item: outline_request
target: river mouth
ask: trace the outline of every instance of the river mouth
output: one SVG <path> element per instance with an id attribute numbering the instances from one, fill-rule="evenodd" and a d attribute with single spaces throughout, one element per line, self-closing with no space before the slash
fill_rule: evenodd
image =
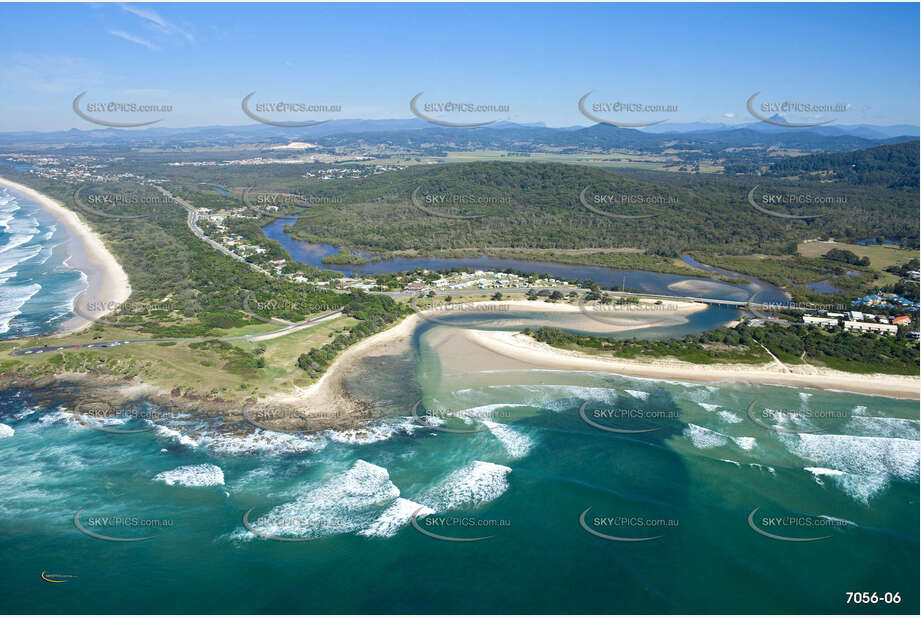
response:
<path id="1" fill-rule="evenodd" d="M 788 303 L 790 299 L 782 290 L 762 281 L 754 281 L 749 277 L 694 264 L 685 260 L 687 264 L 715 273 L 749 280 L 749 284 L 733 284 L 704 276 L 697 277 L 632 270 L 621 270 L 598 266 L 575 265 L 538 261 L 531 261 L 492 257 L 446 258 L 421 257 L 417 258 L 400 258 L 371 262 L 360 266 L 323 264 L 322 258 L 337 253 L 339 248 L 329 245 L 298 241 L 284 231 L 284 226 L 293 223 L 294 219 L 276 219 L 264 227 L 263 232 L 267 238 L 279 242 L 296 262 L 353 276 L 402 272 L 421 268 L 432 270 L 459 268 L 470 268 L 476 270 L 502 270 L 509 269 L 541 275 L 545 274 L 570 281 L 589 279 L 604 288 L 625 290 L 658 295 L 701 297 L 716 300 L 742 302 L 753 300 L 762 303 Z"/>

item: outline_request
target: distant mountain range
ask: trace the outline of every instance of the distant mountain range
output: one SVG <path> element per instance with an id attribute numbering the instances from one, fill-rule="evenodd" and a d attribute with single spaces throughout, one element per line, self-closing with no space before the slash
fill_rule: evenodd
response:
<path id="1" fill-rule="evenodd" d="M 850 135 L 870 139 L 885 139 L 902 136 L 921 137 L 921 130 L 919 126 L 903 124 L 897 125 L 877 125 L 861 124 L 853 125 L 831 124 L 805 129 L 798 129 L 831 136 Z M 644 131 L 657 134 L 672 133 L 715 132 L 742 129 L 747 129 L 763 132 L 782 132 L 794 130 L 761 121 L 741 124 L 709 123 L 705 122 L 685 123 L 665 123 L 643 129 Z"/>
<path id="2" fill-rule="evenodd" d="M 765 122 L 730 125 L 719 123 L 667 123 L 639 130 L 614 127 L 602 124 L 549 129 L 541 123 L 520 124 L 504 121 L 478 128 L 448 128 L 437 126 L 416 118 L 380 120 L 343 119 L 309 127 L 279 127 L 259 124 L 235 126 L 211 126 L 182 128 L 152 127 L 141 129 L 116 129 L 108 128 L 46 132 L 0 132 L 0 148 L 20 146 L 121 147 L 176 147 L 279 143 L 290 141 L 311 141 L 327 146 L 389 145 L 415 148 L 456 150 L 483 147 L 513 150 L 535 151 L 543 146 L 576 150 L 624 148 L 658 152 L 677 144 L 683 148 L 699 147 L 708 149 L 744 146 L 792 148 L 813 151 L 844 151 L 916 139 L 920 128 L 910 125 L 830 125 L 806 128 L 788 128 Z"/>

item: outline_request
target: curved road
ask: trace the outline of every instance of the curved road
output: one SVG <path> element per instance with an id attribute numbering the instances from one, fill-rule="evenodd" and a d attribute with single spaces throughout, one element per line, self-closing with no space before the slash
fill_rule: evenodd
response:
<path id="1" fill-rule="evenodd" d="M 60 350 L 82 348 L 106 348 L 139 343 L 192 342 L 239 340 L 259 341 L 268 340 L 306 328 L 316 323 L 342 315 L 341 310 L 315 318 L 286 326 L 276 331 L 254 335 L 243 335 L 226 337 L 137 339 L 56 346 L 37 346 L 18 349 L 10 353 L 15 356 L 28 355 Z M 205 235 L 198 224 L 198 211 L 184 200 L 175 196 L 161 186 L 154 184 L 155 188 L 165 196 L 182 206 L 188 213 L 187 226 L 196 237 L 223 254 L 245 264 L 254 270 L 271 278 L 272 274 L 260 267 L 247 261 L 243 258 Z M 758 316 L 760 314 L 752 308 L 751 298 L 747 301 L 731 301 L 693 297 L 649 294 L 640 294 L 645 297 L 705 303 L 721 306 L 746 307 Z M 453 290 L 436 296 L 456 296 L 487 294 L 493 292 L 524 293 L 533 288 L 503 288 L 484 290 L 477 289 L 467 290 Z M 412 292 L 398 291 L 400 292 L 370 292 L 395 297 L 415 296 Z M 587 292 L 588 290 L 576 287 L 561 287 L 552 289 L 567 294 L 572 291 Z M 608 292 L 614 295 L 621 295 L 616 292 Z M 632 293 L 622 295 L 638 295 Z"/>
<path id="2" fill-rule="evenodd" d="M 245 260 L 244 258 L 240 256 L 206 236 L 198 225 L 198 213 L 196 209 L 182 199 L 175 196 L 159 185 L 153 185 L 156 189 L 169 198 L 175 201 L 188 211 L 187 223 L 188 227 L 193 234 L 213 248 L 234 259 L 245 264 L 254 270 L 267 276 L 271 277 L 271 274 L 262 268 Z"/>

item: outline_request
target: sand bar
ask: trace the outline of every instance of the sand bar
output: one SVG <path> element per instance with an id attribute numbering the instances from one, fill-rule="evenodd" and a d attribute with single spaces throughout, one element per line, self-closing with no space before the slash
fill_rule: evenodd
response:
<path id="1" fill-rule="evenodd" d="M 655 379 L 710 383 L 729 382 L 808 387 L 915 400 L 919 399 L 920 377 L 883 374 L 858 374 L 809 365 L 779 365 L 772 363 L 763 365 L 725 364 L 704 365 L 669 359 L 633 360 L 594 356 L 585 353 L 555 348 L 519 333 L 473 330 L 467 330 L 464 335 L 472 342 L 494 353 L 513 358 L 541 368 L 582 371 L 599 371 L 622 375 Z"/>
<path id="2" fill-rule="evenodd" d="M 286 406 L 303 410 L 308 414 L 312 412 L 319 414 L 332 410 L 348 410 L 351 404 L 344 395 L 341 379 L 357 361 L 368 355 L 410 337 L 418 327 L 426 323 L 424 319 L 451 312 L 440 309 L 418 311 L 391 328 L 366 338 L 342 352 L 318 381 L 308 387 L 271 395 L 260 401 L 258 405 L 271 405 Z M 509 310 L 523 310 L 533 312 L 558 312 L 577 313 L 583 310 L 577 305 L 562 303 L 549 303 L 541 301 L 514 300 L 504 301 L 482 301 L 453 303 L 448 306 L 462 306 L 464 310 L 490 311 L 501 305 Z M 678 301 L 672 304 L 669 300 L 670 310 L 682 314 L 690 314 L 707 308 L 706 304 Z M 656 302 L 643 299 L 642 304 L 650 305 Z M 443 301 L 437 301 L 440 308 L 444 306 Z M 644 309 L 639 309 L 636 313 L 646 313 Z"/>

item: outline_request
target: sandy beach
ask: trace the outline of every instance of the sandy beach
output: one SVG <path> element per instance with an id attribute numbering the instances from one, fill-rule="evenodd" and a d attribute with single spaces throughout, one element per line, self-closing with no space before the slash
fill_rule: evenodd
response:
<path id="1" fill-rule="evenodd" d="M 78 314 L 64 323 L 57 335 L 69 334 L 89 326 L 93 319 L 99 318 L 113 311 L 131 295 L 131 287 L 127 274 L 105 246 L 101 238 L 74 212 L 55 200 L 29 187 L 0 177 L 0 184 L 27 197 L 51 214 L 71 232 L 71 238 L 68 244 L 69 257 L 65 262 L 68 266 L 85 273 L 88 287 L 74 300 L 75 309 Z"/>
<path id="2" fill-rule="evenodd" d="M 447 320 L 449 316 L 488 311 L 499 316 L 506 312 L 521 312 L 551 314 L 568 314 L 567 323 L 578 330 L 600 334 L 656 327 L 668 327 L 686 323 L 690 315 L 707 309 L 707 304 L 675 300 L 662 302 L 651 299 L 642 299 L 637 303 L 619 305 L 613 304 L 554 302 L 522 300 L 509 300 L 466 302 L 459 300 L 448 304 L 437 298 L 420 301 L 416 311 L 423 319 L 452 326 L 464 326 L 463 321 Z M 559 326 L 549 321 L 546 325 Z M 434 300 L 433 309 L 430 304 Z"/>
<path id="3" fill-rule="evenodd" d="M 358 361 L 367 357 L 392 351 L 393 345 L 408 339 L 425 320 L 452 312 L 440 309 L 418 311 L 390 329 L 376 334 L 347 349 L 338 357 L 317 382 L 304 389 L 269 396 L 255 404 L 256 407 L 282 407 L 295 410 L 307 417 L 328 415 L 332 409 L 346 416 L 357 416 L 360 412 L 358 403 L 345 392 L 341 380 Z M 522 310 L 532 312 L 579 313 L 584 310 L 577 305 L 565 303 L 549 303 L 540 301 L 515 300 L 511 301 L 482 301 L 452 304 L 459 311 L 492 310 L 501 305 L 506 310 Z M 674 315 L 685 315 L 706 309 L 706 305 L 697 302 L 668 302 L 668 311 Z M 648 311 L 655 301 L 644 299 L 641 304 L 645 307 L 633 311 L 623 310 L 616 313 L 625 315 L 656 314 L 660 311 Z M 458 332 L 482 332 L 458 328 Z M 585 311 L 591 311 L 591 307 L 585 307 Z M 501 334 L 490 331 L 490 335 Z M 635 322 L 630 328 L 637 328 Z M 612 331 L 617 329 L 609 326 Z"/>
<path id="4" fill-rule="evenodd" d="M 809 387 L 917 400 L 921 383 L 918 377 L 883 374 L 856 374 L 808 365 L 779 366 L 774 363 L 759 365 L 730 364 L 702 365 L 671 359 L 628 360 L 594 356 L 588 354 L 551 347 L 528 336 L 516 333 L 474 330 L 466 330 L 463 335 L 473 343 L 496 354 L 515 359 L 536 367 L 580 371 L 602 371 L 621 375 L 657 379 L 710 383 L 729 382 Z"/>
<path id="5" fill-rule="evenodd" d="M 671 359 L 627 360 L 600 357 L 551 347 L 519 333 L 460 328 L 446 329 L 442 336 L 451 339 L 452 346 L 463 357 L 472 357 L 479 348 L 494 356 L 477 360 L 484 370 L 508 366 L 510 362 L 518 366 L 579 371 L 602 371 L 626 376 L 716 384 L 722 382 L 808 387 L 918 400 L 921 383 L 918 378 L 907 376 L 853 374 L 809 365 L 789 366 L 773 363 L 755 366 L 738 364 L 700 365 Z M 428 319 L 451 313 L 446 307 L 433 310 L 418 311 L 392 328 L 368 338 L 344 351 L 317 382 L 306 388 L 270 396 L 257 403 L 257 407 L 282 407 L 296 410 L 305 417 L 325 417 L 332 411 L 355 420 L 363 418 L 361 405 L 342 387 L 342 379 L 356 363 L 367 357 L 391 352 L 394 345 L 406 340 Z M 459 313 L 481 309 L 495 310 L 498 304 L 517 311 L 581 313 L 592 308 L 565 303 L 548 303 L 540 301 L 515 300 L 511 301 L 483 301 L 457 304 Z M 644 299 L 635 310 L 619 309 L 614 314 L 651 316 L 649 322 L 657 322 L 664 311 L 650 310 L 655 301 Z M 676 319 L 704 309 L 706 305 L 688 302 L 669 301 L 668 313 Z M 451 359 L 443 359 L 447 367 L 451 366 Z M 628 327 L 637 328 L 635 320 Z"/>
<path id="6" fill-rule="evenodd" d="M 345 392 L 341 383 L 342 378 L 356 362 L 367 356 L 388 351 L 392 345 L 410 337 L 422 320 L 416 315 L 411 315 L 393 327 L 361 341 L 342 352 L 318 381 L 308 387 L 289 392 L 272 395 L 261 400 L 254 405 L 254 409 L 280 407 L 294 410 L 305 417 L 327 418 L 331 415 L 358 418 L 361 411 L 361 405 Z M 286 427 L 278 425 L 282 430 Z"/>

